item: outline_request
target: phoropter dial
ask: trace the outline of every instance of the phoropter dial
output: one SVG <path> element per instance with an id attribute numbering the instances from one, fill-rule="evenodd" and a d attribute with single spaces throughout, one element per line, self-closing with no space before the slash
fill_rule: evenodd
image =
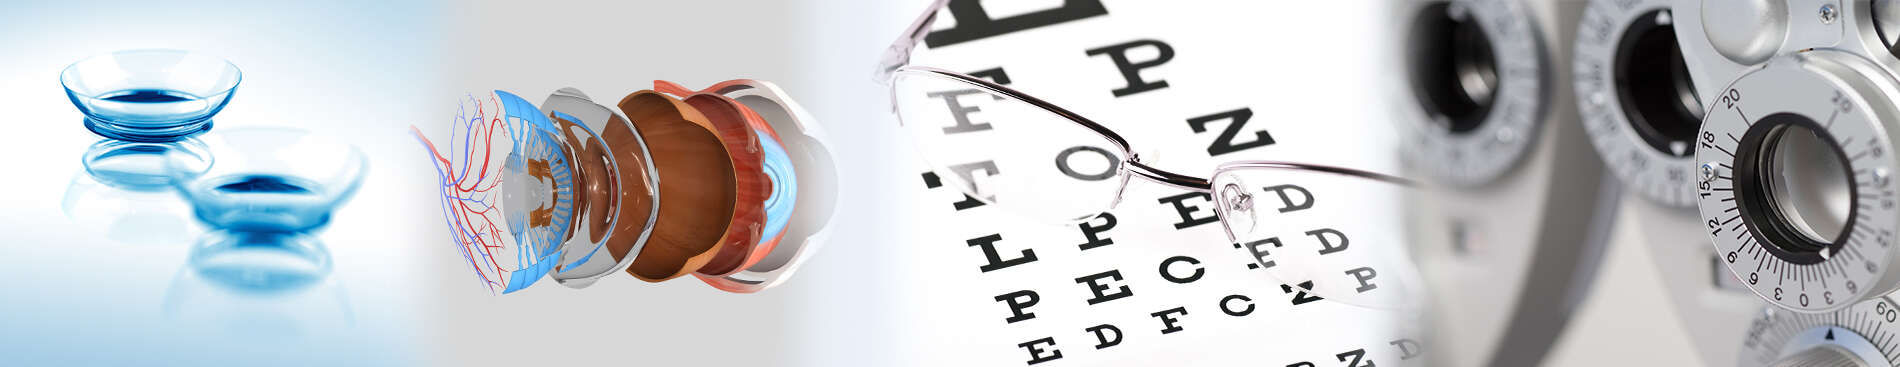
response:
<path id="1" fill-rule="evenodd" d="M 1697 196 L 1702 220 L 1723 263 L 1757 295 L 1777 305 L 1800 312 L 1831 312 L 1894 291 L 1900 279 L 1889 267 L 1900 262 L 1900 251 L 1894 251 L 1897 224 L 1895 187 L 1890 175 L 1897 169 L 1889 123 L 1896 121 L 1894 102 L 1900 86 L 1873 62 L 1845 51 L 1807 50 L 1776 57 L 1707 99 L 1711 104 L 1696 143 L 1698 170 Z"/>
<path id="2" fill-rule="evenodd" d="M 1409 38 L 1405 42 L 1408 48 L 1407 73 L 1417 105 L 1406 109 L 1415 131 L 1407 145 L 1415 164 L 1440 179 L 1459 185 L 1481 185 L 1500 177 L 1524 156 L 1536 136 L 1546 109 L 1546 63 L 1539 29 L 1520 1 L 1498 0 L 1413 1 Z"/>
<path id="3" fill-rule="evenodd" d="M 1637 1 L 1596 1 L 1591 3 L 1581 21 L 1575 48 L 1573 76 L 1580 116 L 1599 154 L 1610 169 L 1629 187 L 1666 206 L 1686 208 L 1694 204 L 1694 164 L 1692 155 L 1702 110 L 1676 38 L 1674 17 L 1667 0 L 1641 0 Z"/>
<path id="4" fill-rule="evenodd" d="M 1819 314 L 1807 314 L 1790 312 L 1770 307 L 1751 323 L 1738 360 L 1741 366 L 1899 366 L 1894 363 L 1900 360 L 1900 323 L 1900 308 L 1889 298 L 1881 297 L 1835 312 Z"/>

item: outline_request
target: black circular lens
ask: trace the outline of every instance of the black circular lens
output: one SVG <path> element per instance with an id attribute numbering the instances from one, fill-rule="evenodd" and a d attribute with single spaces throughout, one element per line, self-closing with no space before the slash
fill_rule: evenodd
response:
<path id="1" fill-rule="evenodd" d="M 1693 141 L 1699 130 L 1702 112 L 1700 104 L 1675 37 L 1670 13 L 1666 10 L 1659 10 L 1637 17 L 1619 42 L 1614 69 L 1617 94 L 1631 128 L 1653 149 L 1684 158 L 1693 154 Z"/>
<path id="2" fill-rule="evenodd" d="M 1823 128 L 1810 118 L 1792 113 L 1778 113 L 1767 116 L 1756 122 L 1740 140 L 1733 173 L 1740 214 L 1765 249 L 1774 255 L 1795 264 L 1815 264 L 1823 261 L 1840 248 L 1853 225 L 1853 178 L 1846 165 L 1848 158 Z"/>
<path id="3" fill-rule="evenodd" d="M 1409 50 L 1411 79 L 1416 95 L 1427 112 L 1435 117 L 1444 119 L 1453 133 L 1470 132 L 1481 127 L 1491 107 L 1499 82 L 1496 58 L 1490 41 L 1477 21 L 1463 9 L 1453 7 L 1447 3 L 1439 3 L 1424 7 L 1414 24 Z"/>

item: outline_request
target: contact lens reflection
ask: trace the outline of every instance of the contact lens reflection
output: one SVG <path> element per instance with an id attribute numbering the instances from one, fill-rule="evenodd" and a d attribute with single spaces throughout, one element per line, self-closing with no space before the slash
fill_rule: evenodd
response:
<path id="1" fill-rule="evenodd" d="M 276 338 L 299 336 L 310 330 L 319 330 L 353 323 L 353 318 L 341 284 L 331 277 L 332 265 L 329 250 L 312 235 L 282 232 L 241 232 L 213 231 L 206 234 L 193 245 L 185 267 L 175 276 L 164 301 L 163 314 L 175 321 L 216 330 L 227 330 L 236 335 Z"/>
<path id="2" fill-rule="evenodd" d="M 185 139 L 171 142 L 137 142 L 109 139 L 104 139 L 92 145 L 80 159 L 87 172 L 96 181 L 119 188 L 138 191 L 156 191 L 169 189 L 168 185 L 177 179 L 192 179 L 204 173 L 213 163 L 213 159 L 204 143 L 194 138 Z"/>
<path id="3" fill-rule="evenodd" d="M 191 218 L 189 206 L 170 191 L 150 191 L 105 184 L 86 173 L 75 173 L 70 181 L 61 201 L 62 212 L 70 222 L 81 228 L 98 231 L 115 243 L 131 245 L 183 245 L 191 242 L 203 231 Z"/>
<path id="4" fill-rule="evenodd" d="M 194 246 L 188 260 L 189 268 L 202 277 L 235 292 L 263 295 L 298 290 L 327 277 L 332 269 L 329 251 L 313 237 L 304 234 L 284 232 L 232 232 L 218 231 L 209 233 Z"/>

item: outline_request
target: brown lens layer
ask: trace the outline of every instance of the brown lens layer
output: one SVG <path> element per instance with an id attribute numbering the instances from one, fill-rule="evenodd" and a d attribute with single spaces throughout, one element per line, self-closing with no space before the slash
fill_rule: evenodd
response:
<path id="1" fill-rule="evenodd" d="M 732 224 L 739 191 L 732 158 L 710 119 L 692 106 L 670 96 L 652 91 L 639 91 L 626 97 L 617 105 L 644 139 L 660 180 L 659 220 L 655 224 L 650 238 L 626 272 L 637 278 L 651 282 L 664 281 L 693 272 L 712 260 Z M 631 146 L 637 144 L 632 134 L 621 125 L 611 123 L 602 135 L 610 146 Z M 610 241 L 608 247 L 617 258 L 623 258 L 634 244 L 629 241 Z M 634 225 L 635 221 L 621 219 L 620 225 Z"/>
<path id="2" fill-rule="evenodd" d="M 656 81 L 656 90 L 682 96 L 684 102 L 701 112 L 711 123 L 723 142 L 729 155 L 735 181 L 735 205 L 729 225 L 712 259 L 696 271 L 703 274 L 721 275 L 736 272 L 759 244 L 765 220 L 764 203 L 770 192 L 771 184 L 761 167 L 764 157 L 753 126 L 764 125 L 763 118 L 745 106 L 727 97 L 718 94 L 696 93 L 669 82 Z"/>

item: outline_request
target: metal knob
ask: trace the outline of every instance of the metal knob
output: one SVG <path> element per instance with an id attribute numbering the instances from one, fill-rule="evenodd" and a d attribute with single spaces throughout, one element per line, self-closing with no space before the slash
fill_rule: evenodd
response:
<path id="1" fill-rule="evenodd" d="M 1823 345 L 1800 352 L 1777 361 L 1771 366 L 1780 367 L 1871 367 L 1871 365 L 1863 362 L 1846 349 L 1829 345 Z"/>

